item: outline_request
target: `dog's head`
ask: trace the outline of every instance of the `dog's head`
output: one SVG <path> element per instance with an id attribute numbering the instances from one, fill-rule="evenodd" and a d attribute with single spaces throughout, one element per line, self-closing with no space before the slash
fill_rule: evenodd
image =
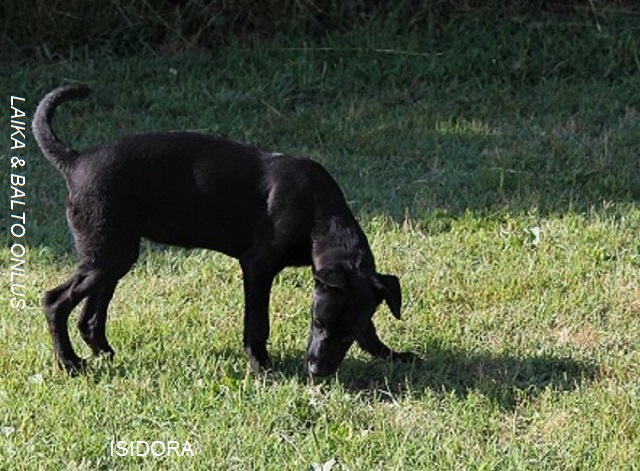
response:
<path id="1" fill-rule="evenodd" d="M 363 275 L 342 264 L 334 264 L 318 270 L 314 273 L 315 283 L 311 331 L 306 360 L 309 371 L 313 376 L 326 376 L 335 372 L 354 341 L 367 336 L 373 314 L 382 301 L 386 302 L 395 317 L 400 319 L 401 295 L 399 279 L 392 275 L 384 275 L 376 273 L 369 275 Z"/>

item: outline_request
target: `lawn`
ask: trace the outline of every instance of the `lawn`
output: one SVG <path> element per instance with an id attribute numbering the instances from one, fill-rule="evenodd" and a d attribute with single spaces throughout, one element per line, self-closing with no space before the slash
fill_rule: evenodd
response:
<path id="1" fill-rule="evenodd" d="M 640 460 L 640 68 L 638 61 L 639 18 L 627 16 L 610 22 L 584 19 L 578 24 L 556 19 L 503 21 L 453 20 L 445 31 L 396 33 L 374 28 L 313 39 L 277 38 L 269 43 L 233 42 L 214 51 L 159 55 L 147 53 L 126 57 L 78 51 L 56 64 L 25 60 L 3 65 L 0 83 L 6 105 L 0 119 L 2 142 L 2 262 L 0 318 L 0 469 L 249 469 L 264 470 L 546 469 L 636 469 Z M 57 369 L 39 300 L 42 293 L 66 279 L 74 268 L 73 246 L 64 221 L 65 184 L 29 139 L 20 154 L 26 159 L 26 309 L 10 307 L 10 176 L 10 95 L 22 96 L 30 116 L 41 95 L 64 80 L 86 81 L 95 91 L 88 100 L 60 107 L 54 129 L 78 149 L 130 131 L 188 129 L 221 134 L 280 152 L 309 156 L 325 165 L 340 184 L 370 240 L 380 271 L 400 276 L 404 300 L 401 322 L 382 305 L 374 318 L 381 336 L 394 349 L 415 351 L 422 359 L 408 366 L 373 360 L 353 346 L 335 377 L 310 382 L 303 365 L 313 284 L 309 268 L 287 269 L 276 279 L 271 302 L 273 372 L 252 376 L 241 346 L 242 288 L 238 263 L 219 254 L 147 244 L 133 271 L 122 280 L 111 305 L 108 335 L 117 353 L 114 363 L 93 359 L 88 375 L 70 379 Z M 176 442 L 193 447 L 193 456 L 118 456 L 116 442 Z M 71 316 L 73 345 L 88 358 Z"/>

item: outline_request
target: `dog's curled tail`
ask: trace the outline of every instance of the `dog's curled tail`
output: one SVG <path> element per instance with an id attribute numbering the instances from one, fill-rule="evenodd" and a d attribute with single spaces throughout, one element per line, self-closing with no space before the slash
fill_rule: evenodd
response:
<path id="1" fill-rule="evenodd" d="M 83 99 L 91 92 L 88 86 L 80 84 L 74 84 L 57 88 L 48 93 L 40 102 L 36 110 L 32 123 L 32 132 L 44 156 L 59 170 L 64 170 L 65 165 L 71 164 L 71 160 L 78 153 L 69 147 L 57 137 L 52 128 L 52 121 L 55 110 L 59 105 L 67 101 L 75 99 Z"/>

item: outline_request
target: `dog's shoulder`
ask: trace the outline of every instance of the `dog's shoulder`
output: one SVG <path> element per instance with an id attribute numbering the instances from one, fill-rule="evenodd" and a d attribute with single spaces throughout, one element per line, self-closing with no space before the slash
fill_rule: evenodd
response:
<path id="1" fill-rule="evenodd" d="M 336 181 L 322 164 L 309 158 L 283 155 L 271 156 L 265 160 L 263 166 L 266 186 L 272 198 L 277 197 L 283 199 L 314 199 L 323 200 L 332 207 L 341 207 L 345 205 L 343 192 Z"/>

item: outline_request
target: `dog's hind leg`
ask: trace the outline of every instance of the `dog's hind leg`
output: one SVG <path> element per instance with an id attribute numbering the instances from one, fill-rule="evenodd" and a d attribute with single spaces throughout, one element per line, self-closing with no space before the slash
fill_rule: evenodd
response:
<path id="1" fill-rule="evenodd" d="M 85 364 L 74 351 L 70 341 L 67 324 L 69 316 L 74 308 L 87 298 L 87 305 L 80 317 L 81 332 L 92 349 L 107 352 L 112 351 L 106 340 L 105 327 L 107 307 L 118 280 L 127 273 L 137 258 L 139 247 L 139 237 L 126 240 L 119 238 L 109 245 L 113 250 L 96 251 L 83 244 L 77 244 L 81 262 L 73 276 L 65 283 L 46 293 L 43 299 L 45 314 L 53 341 L 54 350 L 59 363 L 69 374 L 76 374 L 83 371 Z"/>
<path id="2" fill-rule="evenodd" d="M 68 318 L 73 309 L 86 297 L 98 290 L 102 284 L 111 282 L 106 273 L 99 269 L 88 269 L 78 268 L 72 277 L 65 283 L 45 293 L 43 300 L 45 314 L 53 341 L 54 350 L 58 361 L 63 368 L 71 374 L 76 374 L 84 370 L 84 363 L 74 351 L 71 344 L 67 327 Z"/>
<path id="3" fill-rule="evenodd" d="M 83 310 L 78 319 L 77 326 L 83 339 L 92 350 L 95 355 L 104 354 L 111 358 L 114 356 L 115 352 L 109 344 L 106 337 L 106 323 L 108 306 L 117 285 L 117 280 L 110 284 L 106 284 L 94 293 L 88 296 Z"/>

